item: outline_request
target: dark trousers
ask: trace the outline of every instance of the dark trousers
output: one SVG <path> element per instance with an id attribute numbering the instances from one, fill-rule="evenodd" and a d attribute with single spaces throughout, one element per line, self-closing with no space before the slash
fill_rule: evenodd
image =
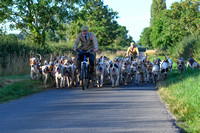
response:
<path id="1" fill-rule="evenodd" d="M 85 56 L 90 58 L 89 59 L 90 66 L 94 67 L 94 61 L 95 57 L 94 54 L 89 53 L 85 53 L 81 52 L 79 54 L 78 52 L 78 56 L 77 60 L 81 62 L 82 61 L 84 60 L 84 55 L 87 55 Z"/>
<path id="2" fill-rule="evenodd" d="M 95 60 L 95 55 L 90 53 L 85 53 L 82 52 L 78 53 L 77 61 L 79 74 L 81 71 L 81 63 L 84 59 L 84 55 L 86 55 L 86 57 L 89 57 L 89 77 L 90 75 L 89 79 L 92 80 L 93 80 L 93 84 L 95 87 L 95 82 L 96 76 L 94 76 L 95 74 L 94 62 Z"/>

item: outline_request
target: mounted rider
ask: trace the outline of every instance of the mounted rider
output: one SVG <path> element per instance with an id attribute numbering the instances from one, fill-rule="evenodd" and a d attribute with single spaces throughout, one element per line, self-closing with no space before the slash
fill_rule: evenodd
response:
<path id="1" fill-rule="evenodd" d="M 131 60 L 134 60 L 138 55 L 139 57 L 139 51 L 137 47 L 136 47 L 134 42 L 131 42 L 131 46 L 129 47 L 127 51 L 126 56 L 131 56 Z"/>

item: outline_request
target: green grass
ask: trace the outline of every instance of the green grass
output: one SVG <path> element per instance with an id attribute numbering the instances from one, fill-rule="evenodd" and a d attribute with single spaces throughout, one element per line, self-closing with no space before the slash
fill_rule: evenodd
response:
<path id="1" fill-rule="evenodd" d="M 176 60 L 177 59 L 173 60 L 174 64 L 173 65 L 173 72 L 169 72 L 169 73 L 166 80 L 164 81 L 159 81 L 157 84 L 158 90 L 160 95 L 167 106 L 174 116 L 176 117 L 178 126 L 185 130 L 187 132 L 200 133 L 200 70 L 198 69 L 194 69 L 188 68 L 185 72 L 184 74 L 178 74 Z M 156 58 L 157 57 L 153 55 L 149 55 L 149 60 L 154 61 L 152 60 Z M 157 53 L 159 58 L 162 60 L 165 57 L 161 54 Z"/>
<path id="2" fill-rule="evenodd" d="M 43 85 L 42 81 L 40 80 L 32 80 L 29 78 L 27 78 L 27 75 L 18 75 L 16 76 L 8 76 L 4 77 L 2 81 L 6 82 L 10 81 L 9 84 L 5 85 L 1 88 L 0 89 L 0 103 L 2 103 L 17 99 L 23 97 L 36 93 L 46 90 L 49 86 L 47 85 Z"/>
<path id="3" fill-rule="evenodd" d="M 200 70 L 196 69 L 190 69 L 186 70 L 184 74 L 179 75 L 177 70 L 176 65 L 174 65 L 174 69 L 172 73 L 170 73 L 165 81 L 160 81 L 157 85 L 159 88 L 159 93 L 166 104 L 170 110 L 177 119 L 178 125 L 182 128 L 187 132 L 200 132 L 200 81 Z"/>

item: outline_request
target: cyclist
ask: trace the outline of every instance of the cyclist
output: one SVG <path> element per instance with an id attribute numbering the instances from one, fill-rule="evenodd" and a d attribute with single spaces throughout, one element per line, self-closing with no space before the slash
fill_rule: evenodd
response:
<path id="1" fill-rule="evenodd" d="M 126 56 L 131 56 L 132 57 L 131 60 L 133 60 L 137 57 L 138 55 L 139 57 L 139 51 L 137 47 L 136 47 L 134 42 L 131 42 L 131 46 L 129 47 L 127 51 Z M 133 59 L 133 58 L 134 58 L 134 59 Z"/>
<path id="2" fill-rule="evenodd" d="M 94 50 L 94 52 L 92 53 L 85 53 L 86 57 L 89 57 L 89 65 L 90 63 L 89 69 L 90 67 L 89 72 L 89 73 L 92 77 L 94 74 L 94 64 L 95 56 L 95 52 L 97 52 L 98 48 L 98 42 L 95 34 L 91 32 L 90 33 L 87 26 L 82 26 L 81 31 L 81 33 L 79 33 L 76 39 L 74 46 L 74 50 L 76 53 L 76 50 L 79 49 L 83 51 Z M 77 65 L 79 73 L 80 75 L 81 69 L 81 63 L 84 59 L 84 53 L 80 52 L 81 53 L 78 53 L 77 61 Z M 81 46 L 78 48 L 79 43 L 81 42 Z M 82 81 L 80 81 L 80 86 L 82 86 Z M 94 77 L 95 79 L 95 76 Z"/>

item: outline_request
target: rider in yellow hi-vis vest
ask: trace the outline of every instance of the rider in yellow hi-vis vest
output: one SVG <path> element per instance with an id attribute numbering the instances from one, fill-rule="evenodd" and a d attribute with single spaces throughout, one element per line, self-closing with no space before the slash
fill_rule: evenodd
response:
<path id="1" fill-rule="evenodd" d="M 139 51 L 137 47 L 136 47 L 134 42 L 131 42 L 131 46 L 128 48 L 126 56 L 127 55 L 128 56 L 132 56 L 133 58 L 137 58 L 135 57 L 139 56 Z M 132 59 L 131 58 L 131 60 L 132 60 Z"/>

